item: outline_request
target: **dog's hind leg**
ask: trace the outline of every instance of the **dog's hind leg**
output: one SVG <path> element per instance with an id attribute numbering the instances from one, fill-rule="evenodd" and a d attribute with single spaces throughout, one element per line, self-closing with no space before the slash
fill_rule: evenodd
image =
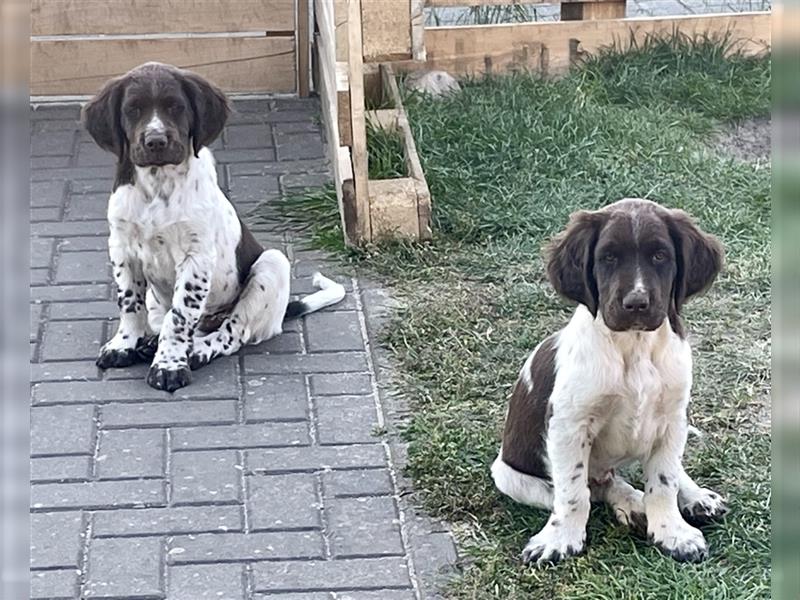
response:
<path id="1" fill-rule="evenodd" d="M 609 477 L 600 480 L 590 479 L 590 489 L 592 501 L 604 502 L 611 507 L 618 522 L 629 527 L 637 536 L 647 537 L 647 522 L 644 507 L 644 495 L 642 491 L 636 489 L 621 477 L 612 472 Z"/>
<path id="2" fill-rule="evenodd" d="M 264 341 L 282 332 L 282 323 L 289 302 L 290 266 L 287 258 L 279 251 L 274 249 L 263 252 L 251 267 L 250 274 L 238 299 L 231 312 L 214 332 L 194 338 L 189 360 L 191 369 L 197 369 L 220 355 L 229 355 L 235 353 L 242 345 Z"/>

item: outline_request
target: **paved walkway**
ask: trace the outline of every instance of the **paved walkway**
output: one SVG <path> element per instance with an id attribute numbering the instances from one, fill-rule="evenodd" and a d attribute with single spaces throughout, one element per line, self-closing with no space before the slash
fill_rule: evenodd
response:
<path id="1" fill-rule="evenodd" d="M 290 324 L 282 336 L 194 372 L 194 383 L 171 397 L 144 384 L 146 365 L 100 372 L 93 363 L 101 344 L 114 333 L 116 311 L 106 253 L 106 201 L 112 178 L 112 158 L 97 148 L 77 122 L 78 107 L 41 107 L 32 111 L 31 206 L 31 353 L 32 599 L 79 598 L 221 600 L 402 600 L 432 596 L 427 586 L 440 565 L 454 557 L 450 538 L 414 515 L 403 499 L 403 483 L 397 473 L 398 448 L 382 432 L 386 426 L 368 334 L 371 311 L 362 300 L 370 297 L 355 278 L 338 276 L 350 293 L 340 305 Z M 215 147 L 222 185 L 241 214 L 292 189 L 322 184 L 328 180 L 317 106 L 313 100 L 239 101 L 236 114 Z M 324 257 L 299 247 L 280 225 L 260 225 L 253 229 L 263 244 L 283 248 L 294 262 L 293 293 L 311 291 L 310 277 Z"/>

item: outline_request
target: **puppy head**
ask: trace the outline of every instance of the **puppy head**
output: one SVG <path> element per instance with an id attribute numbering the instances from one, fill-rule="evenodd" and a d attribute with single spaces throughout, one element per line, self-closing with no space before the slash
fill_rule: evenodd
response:
<path id="1" fill-rule="evenodd" d="M 83 110 L 83 120 L 87 130 L 100 147 L 115 154 L 121 164 L 129 159 L 135 166 L 156 167 L 184 162 L 192 151 L 196 156 L 200 148 L 211 143 L 221 133 L 229 113 L 229 105 L 223 92 L 196 74 L 160 63 L 146 63 L 107 83 L 96 96 L 89 101 Z"/>
<path id="2" fill-rule="evenodd" d="M 701 231 L 686 213 L 680 210 L 669 210 L 647 200 L 625 199 L 597 211 L 580 211 L 573 214 L 565 231 L 555 237 L 548 250 L 547 271 L 551 283 L 560 294 L 587 307 L 595 316 L 600 312 L 606 325 L 613 331 L 643 330 L 650 331 L 658 328 L 668 316 L 676 332 L 682 333 L 678 316 L 684 301 L 708 289 L 721 268 L 723 256 L 722 246 L 716 238 Z"/>

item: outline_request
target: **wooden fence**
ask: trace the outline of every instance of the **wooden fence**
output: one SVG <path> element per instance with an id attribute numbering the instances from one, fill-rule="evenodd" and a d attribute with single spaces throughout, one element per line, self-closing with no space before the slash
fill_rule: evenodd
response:
<path id="1" fill-rule="evenodd" d="M 678 31 L 688 35 L 728 35 L 744 53 L 762 53 L 771 47 L 771 12 L 761 12 L 649 18 L 625 18 L 626 0 L 560 0 L 561 21 L 484 25 L 446 26 L 424 26 L 424 10 L 428 7 L 478 6 L 541 3 L 536 0 L 314 0 L 316 32 L 316 83 L 320 93 L 346 243 L 355 245 L 397 237 L 430 238 L 431 200 L 394 78 L 394 72 L 442 69 L 459 76 L 522 69 L 556 75 L 565 72 L 580 57 L 613 43 L 622 48 L 649 35 Z M 406 177 L 375 181 L 368 178 L 367 122 L 396 131 L 401 138 L 406 166 Z M 389 101 L 391 110 L 366 111 L 365 97 Z"/>

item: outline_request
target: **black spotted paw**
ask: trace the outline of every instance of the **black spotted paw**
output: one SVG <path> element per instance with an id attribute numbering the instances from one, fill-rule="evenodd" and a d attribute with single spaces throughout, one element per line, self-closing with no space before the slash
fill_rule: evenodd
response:
<path id="1" fill-rule="evenodd" d="M 729 511 L 723 498 L 717 493 L 707 489 L 702 488 L 685 501 L 681 506 L 681 514 L 687 522 L 695 526 L 702 526 L 721 518 Z"/>
<path id="2" fill-rule="evenodd" d="M 135 349 L 131 348 L 122 348 L 114 349 L 104 346 L 101 350 L 96 362 L 97 366 L 102 369 L 127 367 L 136 363 L 140 362 L 139 356 Z"/>
<path id="3" fill-rule="evenodd" d="M 649 538 L 661 552 L 680 562 L 700 562 L 708 557 L 708 547 L 703 535 L 699 530 L 681 521 L 680 523 L 666 523 L 655 529 L 651 528 Z"/>
<path id="4" fill-rule="evenodd" d="M 152 365 L 149 369 L 146 380 L 149 386 L 159 390 L 163 390 L 171 393 L 179 389 L 188 385 L 191 381 L 191 371 L 187 365 L 169 369 L 156 365 Z"/>
<path id="5" fill-rule="evenodd" d="M 525 564 L 533 562 L 538 564 L 549 563 L 555 563 L 566 557 L 580 554 L 583 550 L 585 541 L 585 531 L 578 528 L 565 527 L 548 523 L 539 533 L 531 538 L 522 553 L 522 559 Z"/>
<path id="6" fill-rule="evenodd" d="M 189 366 L 191 370 L 196 370 L 210 363 L 213 358 L 212 354 L 208 354 L 200 352 L 196 352 L 192 351 L 189 356 Z"/>
<path id="7" fill-rule="evenodd" d="M 158 348 L 158 335 L 150 335 L 137 339 L 137 344 L 135 349 L 141 361 L 148 362 L 154 358 Z"/>

